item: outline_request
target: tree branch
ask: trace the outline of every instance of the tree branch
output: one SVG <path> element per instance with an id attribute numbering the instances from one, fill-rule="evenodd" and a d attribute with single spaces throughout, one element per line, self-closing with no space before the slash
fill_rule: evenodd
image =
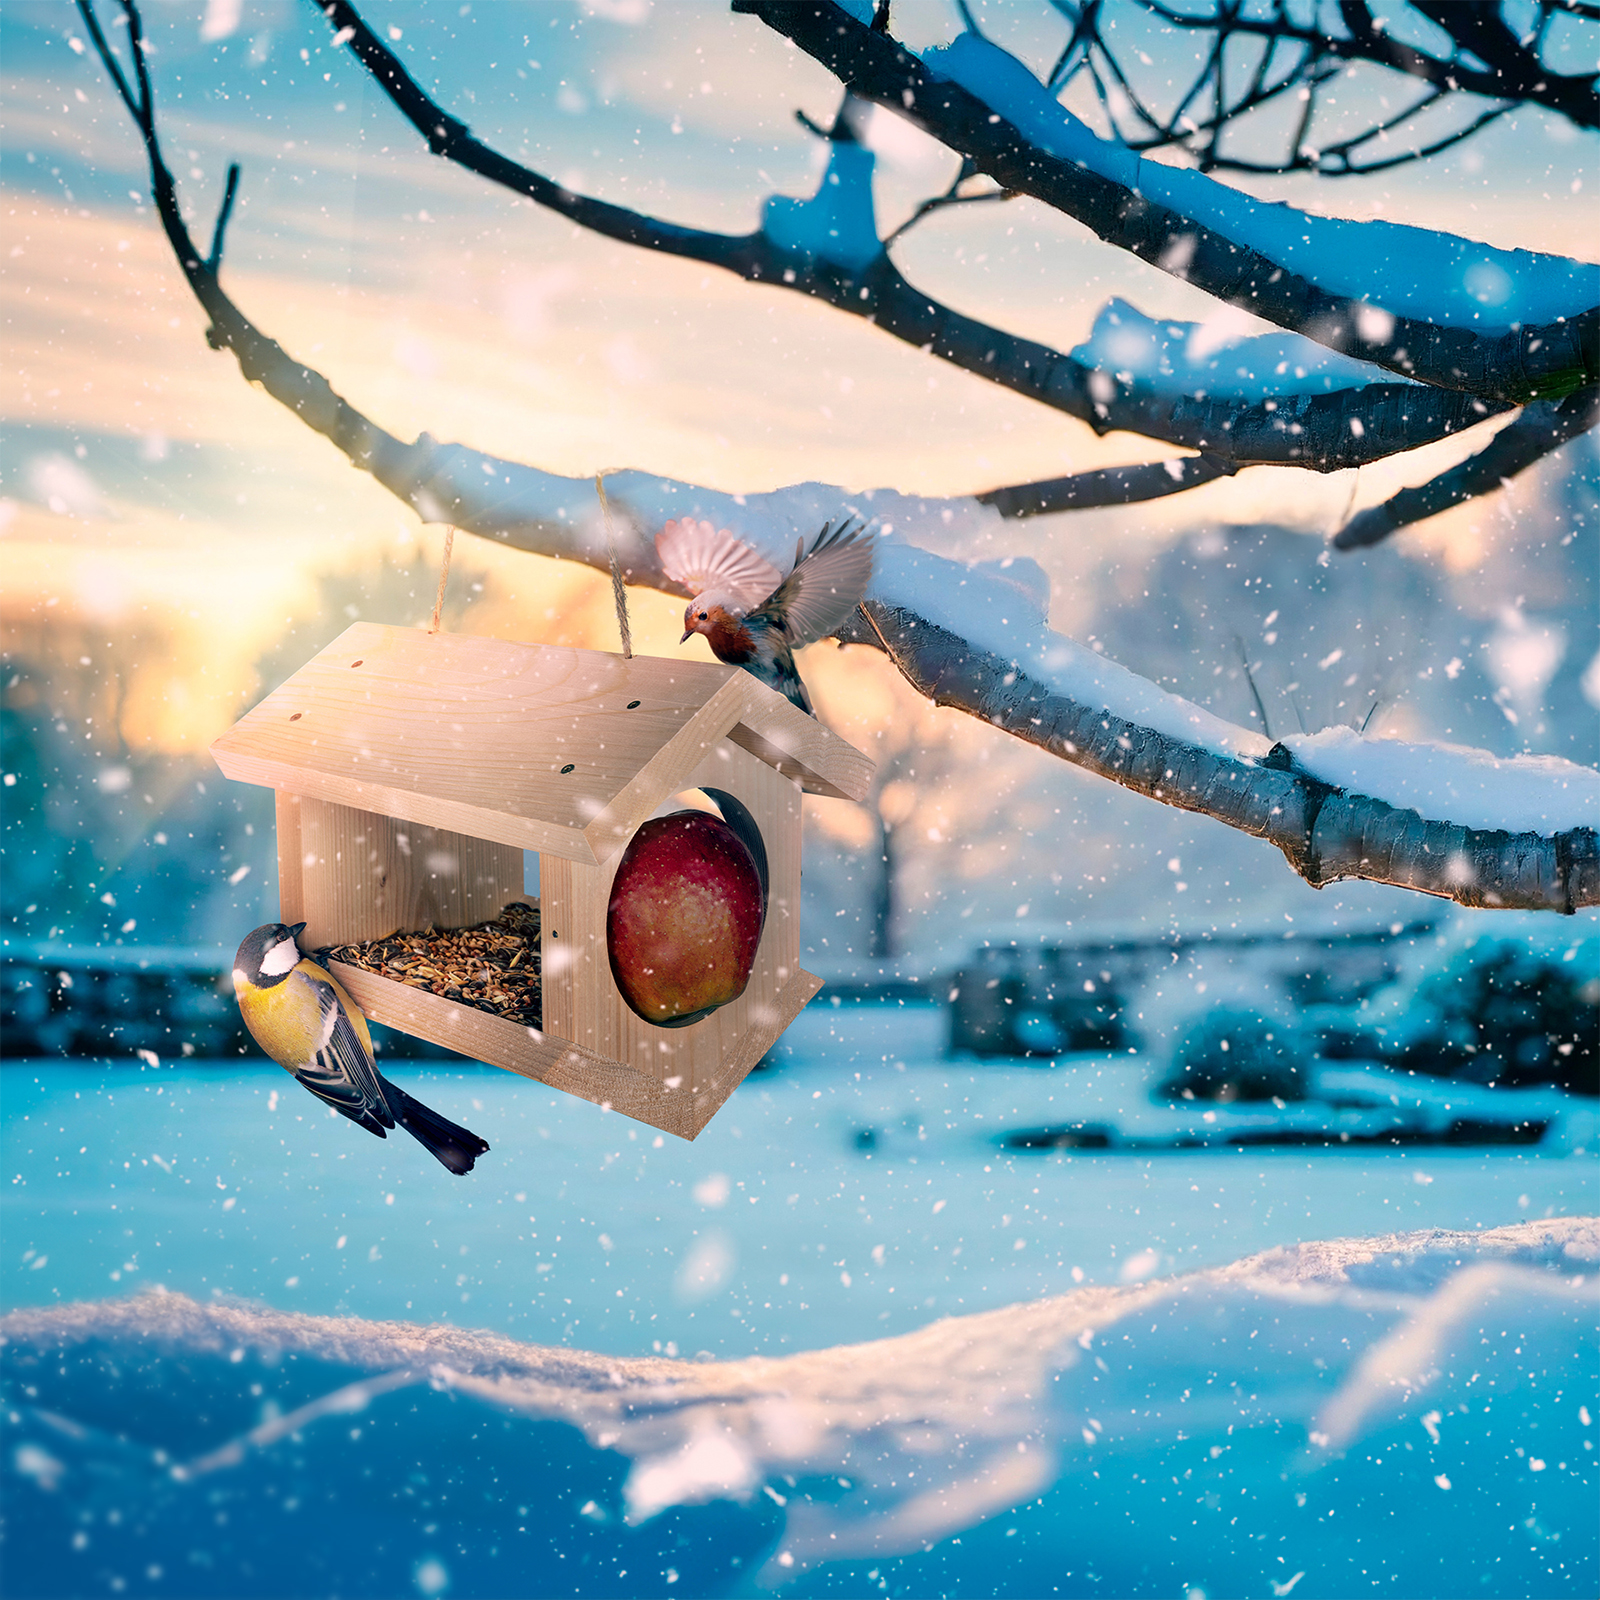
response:
<path id="1" fill-rule="evenodd" d="M 1535 402 L 1524 409 L 1519 417 L 1498 432 L 1485 449 L 1420 486 L 1404 489 L 1387 501 L 1357 514 L 1333 539 L 1334 548 L 1345 550 L 1374 546 L 1402 528 L 1424 520 L 1465 501 L 1499 490 L 1511 479 L 1600 422 L 1600 388 L 1592 387 L 1576 392 L 1561 403 Z"/>
<path id="2" fill-rule="evenodd" d="M 395 453 L 408 448 L 369 421 L 340 397 L 318 372 L 299 363 L 248 321 L 221 289 L 215 265 L 198 251 L 182 218 L 173 177 L 160 148 L 139 10 L 132 0 L 118 0 L 128 24 L 128 36 L 138 93 L 131 91 L 100 26 L 91 0 L 77 0 L 78 12 L 141 135 L 146 154 L 155 209 L 185 279 L 211 321 L 206 337 L 213 348 L 233 351 L 248 382 L 257 383 L 388 486 Z M 219 252 L 229 204 L 225 199 L 214 246 Z M 237 189 L 230 172 L 229 195 Z"/>
<path id="3" fill-rule="evenodd" d="M 1493 334 L 1394 313 L 1391 306 L 1377 323 L 1367 302 L 1325 290 L 1264 253 L 1152 197 L 1144 190 L 1192 175 L 1152 166 L 1138 169 L 1121 146 L 1107 148 L 1108 165 L 1121 153 L 1138 178 L 1128 182 L 1050 152 L 985 99 L 950 78 L 935 76 L 918 57 L 886 35 L 875 34 L 832 0 L 732 0 L 735 11 L 752 13 L 818 60 L 853 93 L 904 116 L 991 176 L 1000 186 L 1028 194 L 1088 225 L 1100 238 L 1187 280 L 1216 297 L 1342 352 L 1441 389 L 1468 392 L 1490 401 L 1520 403 L 1542 396 L 1556 398 L 1600 377 L 1600 306 L 1589 307 L 1562 321 Z M 1068 115 L 1015 59 L 989 45 L 986 66 L 1009 63 L 1011 86 L 1029 93 L 1029 111 L 1058 120 L 1066 133 Z M 1094 139 L 1079 126 L 1073 136 Z"/>
<path id="4" fill-rule="evenodd" d="M 1006 518 L 1022 518 L 1068 510 L 1134 504 L 1162 498 L 1235 473 L 1235 466 L 1207 455 L 1099 470 L 988 490 L 974 496 L 978 503 L 991 506 Z"/>
<path id="5" fill-rule="evenodd" d="M 1352 46 L 1427 82 L 1490 97 L 1508 98 L 1538 104 L 1562 114 L 1580 128 L 1600 128 L 1600 95 L 1596 92 L 1592 74 L 1562 74 L 1548 70 L 1536 55 L 1524 48 L 1494 7 L 1424 0 L 1411 0 L 1416 10 L 1444 30 L 1455 44 L 1483 61 L 1487 70 L 1482 72 L 1466 67 L 1459 59 L 1443 62 L 1397 43 L 1389 30 L 1378 34 L 1365 0 L 1343 0 L 1340 11 L 1348 23 L 1358 16 L 1359 26 L 1351 26 Z"/>
<path id="6" fill-rule="evenodd" d="M 1319 176 L 1361 176 L 1370 175 L 1433 156 L 1474 135 L 1516 107 L 1509 102 L 1490 107 L 1469 123 L 1417 148 L 1388 158 L 1358 161 L 1352 153 L 1374 140 L 1383 140 L 1391 128 L 1425 111 L 1431 102 L 1424 102 L 1390 120 L 1350 138 L 1309 151 L 1305 160 L 1291 163 L 1259 163 L 1231 157 L 1219 157 L 1212 164 L 1215 169 L 1242 173 L 1273 174 L 1295 170 L 1310 171 Z"/>
<path id="7" fill-rule="evenodd" d="M 867 321 L 895 337 L 974 375 L 1083 421 L 1100 434 L 1122 430 L 1208 454 L 1234 465 L 1293 465 L 1328 473 L 1366 464 L 1461 431 L 1510 406 L 1460 393 L 1433 392 L 1413 384 L 1370 383 L 1312 397 L 1252 402 L 1190 396 L 1139 383 L 1126 384 L 1047 345 L 1003 331 L 944 305 L 911 286 L 883 251 L 866 263 L 844 263 L 782 247 L 765 229 L 746 235 L 725 235 L 664 223 L 622 207 L 575 194 L 479 142 L 465 125 L 441 109 L 363 19 L 351 0 L 333 0 L 320 8 L 388 96 L 438 155 L 612 239 L 722 268 L 752 282 L 794 290 Z"/>
<path id="8" fill-rule="evenodd" d="M 975 194 L 960 194 L 961 186 L 975 175 L 968 168 L 968 164 L 963 161 L 960 173 L 944 192 L 921 201 L 911 215 L 883 239 L 884 250 L 888 251 L 927 217 L 942 211 L 979 204 L 1008 201 L 1017 198 L 1012 192 L 999 189 L 991 189 Z"/>
<path id="9" fill-rule="evenodd" d="M 1565 910 L 1600 903 L 1600 847 L 1592 826 L 1569 827 L 1550 835 L 1473 830 L 1335 787 L 1298 768 L 1288 749 L 1225 722 L 1046 629 L 1041 599 L 1049 584 L 1030 561 L 961 566 L 886 536 L 861 628 L 840 635 L 878 645 L 918 689 L 1102 776 L 1172 805 L 1208 815 L 1275 843 L 1302 877 L 1317 886 L 1348 876 L 1399 884 L 1469 905 Z M 292 359 L 235 307 L 190 242 L 160 148 L 134 0 L 120 0 L 128 17 L 141 97 L 124 96 L 143 133 L 158 213 L 191 288 L 212 319 L 210 343 L 234 352 L 242 371 L 424 517 L 521 548 L 610 570 L 611 556 L 588 478 L 567 478 L 435 442 L 425 434 L 409 446 L 383 431 L 335 394 L 322 375 Z M 812 526 L 848 497 L 815 483 L 769 494 L 734 497 L 634 471 L 609 476 L 609 501 L 633 542 L 619 553 L 630 581 L 670 591 L 650 537 L 668 516 L 701 515 L 736 526 L 757 545 L 786 555 L 796 526 Z M 939 612 L 941 598 L 988 627 L 992 618 L 1013 629 L 1010 655 L 959 636 Z M 928 517 L 929 502 L 881 490 L 851 507 L 887 523 Z M 112 58 L 87 0 L 78 2 L 107 66 Z M 1064 674 L 1079 686 L 1075 695 L 1050 680 Z M 1563 763 L 1579 783 L 1595 774 Z"/>
<path id="10" fill-rule="evenodd" d="M 1120 718 L 1113 712 L 1056 692 L 1009 660 L 975 646 L 905 607 L 870 599 L 862 607 L 881 646 L 912 685 L 935 703 L 968 711 L 1070 762 L 1172 806 L 1204 814 L 1277 845 L 1298 875 L 1317 888 L 1346 877 L 1385 882 L 1481 908 L 1512 906 L 1565 912 L 1600 902 L 1600 843 L 1592 826 L 1551 836 L 1465 828 L 1334 787 L 1297 768 L 1286 747 L 1277 744 L 1260 760 L 1245 759 Z"/>
<path id="11" fill-rule="evenodd" d="M 232 162 L 228 168 L 224 196 L 214 225 L 211 249 L 206 259 L 206 267 L 214 276 L 219 272 L 224 248 L 226 228 L 231 216 L 237 193 L 241 170 L 238 162 Z"/>
<path id="12" fill-rule="evenodd" d="M 1343 60 L 1365 60 L 1414 78 L 1449 93 L 1462 92 L 1493 99 L 1512 98 L 1560 112 L 1582 128 L 1600 127 L 1600 101 L 1590 76 L 1552 73 L 1513 36 L 1492 6 L 1463 4 L 1460 0 L 1411 0 L 1416 10 L 1441 27 L 1452 40 L 1484 61 L 1486 70 L 1468 67 L 1459 59 L 1445 60 L 1395 40 L 1393 22 L 1380 31 L 1365 4 L 1342 0 L 1339 10 L 1347 30 L 1345 37 L 1295 20 L 1280 3 L 1267 15 L 1242 13 L 1237 6 L 1219 6 L 1207 14 L 1186 13 L 1158 0 L 1137 0 L 1143 9 L 1170 26 L 1297 43 L 1316 53 Z M 1590 21 L 1600 20 L 1600 13 L 1592 6 L 1561 5 L 1561 9 Z"/>

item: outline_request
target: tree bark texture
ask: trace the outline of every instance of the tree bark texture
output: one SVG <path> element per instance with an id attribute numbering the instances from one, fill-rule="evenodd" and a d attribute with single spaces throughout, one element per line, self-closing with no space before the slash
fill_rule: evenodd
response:
<path id="1" fill-rule="evenodd" d="M 1170 805 L 1207 815 L 1277 845 L 1298 874 L 1317 888 L 1346 877 L 1390 883 L 1477 907 L 1517 907 L 1565 912 L 1600 902 L 1600 847 L 1593 827 L 1552 836 L 1476 829 L 1425 818 L 1368 796 L 1349 794 L 1295 768 L 1288 750 L 1277 744 L 1260 761 L 1234 756 L 1127 722 L 1110 711 L 1057 694 L 1002 659 L 891 603 L 869 598 L 862 608 L 882 646 L 912 685 L 934 702 L 967 710 L 1059 757 Z"/>

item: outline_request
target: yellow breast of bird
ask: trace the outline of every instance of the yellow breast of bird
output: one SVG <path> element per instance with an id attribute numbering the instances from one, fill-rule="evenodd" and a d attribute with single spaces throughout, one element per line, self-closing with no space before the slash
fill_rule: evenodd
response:
<path id="1" fill-rule="evenodd" d="M 315 1054 L 321 1032 L 319 1011 L 314 993 L 307 985 L 296 983 L 292 977 L 271 989 L 243 988 L 239 994 L 240 1009 L 248 1030 L 263 1050 L 279 1064 L 292 1071 L 308 1063 Z"/>

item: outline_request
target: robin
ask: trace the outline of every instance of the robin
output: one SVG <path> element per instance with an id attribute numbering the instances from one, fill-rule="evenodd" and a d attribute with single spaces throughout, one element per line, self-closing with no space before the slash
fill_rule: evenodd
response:
<path id="1" fill-rule="evenodd" d="M 860 602 L 872 575 L 875 544 L 863 525 L 847 518 L 822 529 L 807 552 L 803 537 L 797 544 L 794 565 L 786 577 L 746 542 L 702 519 L 668 520 L 655 542 L 665 574 L 695 595 L 685 610 L 683 641 L 695 633 L 704 634 L 718 660 L 742 667 L 812 716 L 814 709 L 796 668 L 793 651 L 835 632 Z"/>
<path id="2" fill-rule="evenodd" d="M 240 945 L 231 976 L 246 1027 L 267 1054 L 321 1100 L 382 1139 L 398 1123 L 453 1173 L 463 1176 L 489 1147 L 485 1140 L 439 1115 L 384 1078 L 376 1069 L 366 1018 L 330 972 L 303 956 L 296 942 L 306 923 L 266 925 L 254 930 Z"/>

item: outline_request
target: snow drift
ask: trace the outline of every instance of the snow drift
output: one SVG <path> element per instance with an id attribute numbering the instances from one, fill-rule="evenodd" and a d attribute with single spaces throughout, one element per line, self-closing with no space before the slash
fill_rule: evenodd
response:
<path id="1" fill-rule="evenodd" d="M 612 1358 L 452 1328 L 313 1317 L 166 1295 L 20 1311 L 0 1321 L 7 1400 L 11 1594 L 79 1593 L 134 1572 L 155 1592 L 738 1593 L 784 1585 L 797 1592 L 1220 1594 L 1591 1594 L 1600 1568 L 1594 1508 L 1599 1219 L 1566 1218 L 1468 1234 L 1429 1232 L 1283 1247 L 1220 1269 L 1120 1288 L 1100 1287 L 931 1325 L 899 1338 L 772 1359 L 704 1363 Z"/>

